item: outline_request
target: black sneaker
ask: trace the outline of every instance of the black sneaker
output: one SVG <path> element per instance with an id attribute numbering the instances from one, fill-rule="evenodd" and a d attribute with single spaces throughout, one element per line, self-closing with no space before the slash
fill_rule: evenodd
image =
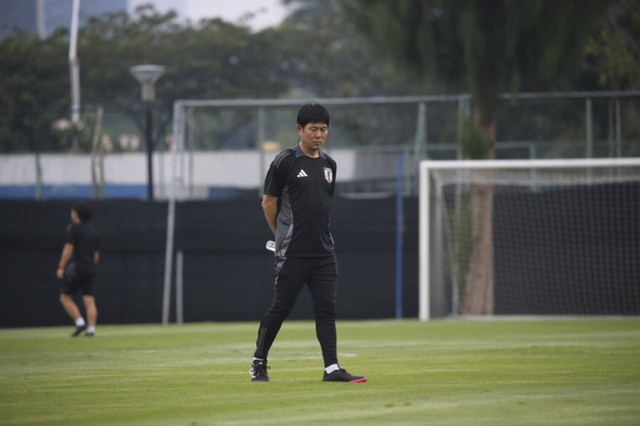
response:
<path id="1" fill-rule="evenodd" d="M 344 382 L 355 383 L 366 382 L 366 377 L 362 376 L 355 376 L 350 374 L 344 369 L 340 369 L 328 374 L 325 372 L 323 377 L 323 381 L 328 382 Z"/>
<path id="2" fill-rule="evenodd" d="M 270 380 L 267 371 L 268 367 L 266 361 L 254 361 L 250 369 L 250 375 L 253 382 L 270 382 Z"/>
<path id="3" fill-rule="evenodd" d="M 82 333 L 83 331 L 87 329 L 87 325 L 86 324 L 82 326 L 76 326 L 76 327 L 75 331 L 71 334 L 71 337 L 76 337 Z"/>
<path id="4" fill-rule="evenodd" d="M 92 337 L 94 336 L 94 332 L 86 332 L 85 335 L 87 337 Z"/>

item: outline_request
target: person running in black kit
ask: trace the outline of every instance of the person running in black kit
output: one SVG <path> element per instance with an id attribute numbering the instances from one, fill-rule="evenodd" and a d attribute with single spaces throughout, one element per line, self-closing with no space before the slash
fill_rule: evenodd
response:
<path id="1" fill-rule="evenodd" d="M 89 221 L 91 217 L 91 210 L 86 204 L 77 204 L 72 207 L 70 215 L 72 223 L 67 227 L 65 241 L 56 275 L 61 281 L 61 288 L 60 301 L 66 312 L 75 322 L 76 328 L 71 337 L 77 337 L 82 331 L 86 330 L 86 336 L 94 336 L 97 319 L 97 310 L 93 291 L 95 282 L 96 270 L 99 259 L 99 238 L 97 230 Z M 82 298 L 86 309 L 88 326 L 72 298 L 79 288 L 82 292 Z"/>
<path id="2" fill-rule="evenodd" d="M 314 308 L 317 338 L 321 347 L 325 368 L 323 381 L 347 382 L 366 382 L 366 377 L 352 375 L 338 366 L 335 322 L 338 268 L 333 239 L 330 232 L 330 207 L 335 185 L 336 162 L 325 153 L 320 151 L 328 134 L 329 114 L 323 106 L 316 104 L 307 104 L 298 111 L 296 129 L 301 138 L 298 146 L 281 151 L 274 159 L 266 176 L 262 205 L 267 222 L 276 239 L 275 262 L 275 281 L 273 301 L 261 320 L 253 362 L 250 371 L 252 381 L 270 381 L 267 371 L 267 355 L 283 322 L 292 309 L 302 286 L 306 283 L 310 292 Z"/>

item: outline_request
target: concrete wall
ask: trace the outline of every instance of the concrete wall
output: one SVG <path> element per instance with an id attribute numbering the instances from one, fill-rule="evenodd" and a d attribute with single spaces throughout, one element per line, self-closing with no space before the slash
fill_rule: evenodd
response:
<path id="1" fill-rule="evenodd" d="M 186 153 L 177 157 L 178 174 L 182 174 L 185 186 L 195 188 L 194 198 L 206 198 L 207 192 L 197 189 L 214 187 L 249 189 L 261 187 L 269 165 L 277 153 L 273 152 L 260 153 L 254 150 L 226 151 Z M 37 162 L 39 160 L 43 185 L 92 185 L 92 160 L 90 155 L 70 154 L 40 154 L 39 159 L 33 154 L 0 155 L 0 186 L 31 186 L 37 183 Z M 387 177 L 394 178 L 396 170 L 395 153 L 377 153 L 359 154 L 353 150 L 337 149 L 329 152 L 338 162 L 338 179 L 342 183 L 360 179 Z M 113 153 L 105 155 L 102 163 L 105 185 L 147 185 L 147 161 L 145 153 Z M 172 155 L 166 153 L 155 153 L 153 159 L 154 182 L 156 186 L 158 198 L 166 198 L 169 185 L 172 181 L 173 163 Z M 96 161 L 95 169 L 98 179 L 100 168 Z"/>

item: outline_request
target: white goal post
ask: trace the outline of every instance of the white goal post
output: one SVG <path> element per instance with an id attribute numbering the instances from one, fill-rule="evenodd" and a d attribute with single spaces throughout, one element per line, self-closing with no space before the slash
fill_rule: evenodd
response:
<path id="1" fill-rule="evenodd" d="M 535 192 L 538 184 L 554 187 L 558 185 L 577 185 L 573 183 L 559 183 L 562 178 L 543 176 L 546 169 L 565 172 L 570 175 L 581 169 L 582 176 L 579 185 L 592 183 L 633 182 L 631 197 L 636 199 L 631 201 L 632 210 L 640 205 L 640 195 L 637 184 L 640 180 L 640 158 L 605 158 L 601 159 L 564 159 L 542 160 L 500 160 L 420 161 L 419 169 L 419 320 L 426 321 L 433 317 L 432 306 L 432 296 L 433 290 L 431 280 L 434 256 L 439 254 L 432 251 L 441 249 L 432 240 L 435 236 L 432 227 L 436 220 L 443 220 L 437 204 L 442 196 L 440 183 L 441 177 L 437 174 L 448 170 L 451 185 L 474 185 L 475 174 L 482 170 L 492 171 L 489 179 L 493 179 L 493 171 L 525 171 L 514 185 L 527 185 L 528 190 Z M 497 185 L 495 180 L 486 180 L 482 184 Z M 637 228 L 637 221 L 632 220 L 633 229 Z M 501 181 L 500 185 L 511 185 L 512 183 Z M 493 216 L 494 212 L 492 205 L 489 215 Z M 628 194 L 624 193 L 621 198 L 629 198 Z M 522 183 L 523 174 L 528 182 Z M 434 219 L 434 215 L 441 215 Z M 493 197 L 493 188 L 490 195 Z"/>

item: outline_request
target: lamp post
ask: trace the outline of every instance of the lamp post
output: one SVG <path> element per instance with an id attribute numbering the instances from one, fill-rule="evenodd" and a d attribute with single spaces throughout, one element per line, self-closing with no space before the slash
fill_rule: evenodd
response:
<path id="1" fill-rule="evenodd" d="M 164 67 L 157 65 L 138 65 L 130 68 L 129 71 L 141 85 L 141 99 L 146 105 L 146 131 L 147 153 L 148 189 L 148 199 L 153 202 L 153 175 L 152 156 L 154 143 L 152 133 L 153 128 L 152 119 L 152 104 L 155 99 L 155 83 L 164 72 Z"/>

